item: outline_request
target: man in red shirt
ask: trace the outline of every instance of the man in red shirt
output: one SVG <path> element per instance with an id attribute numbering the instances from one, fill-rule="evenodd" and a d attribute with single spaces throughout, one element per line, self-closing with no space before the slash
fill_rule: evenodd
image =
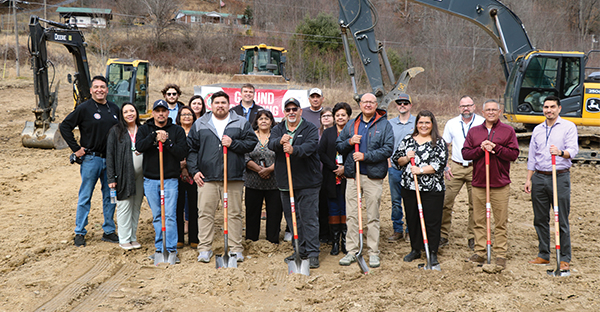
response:
<path id="1" fill-rule="evenodd" d="M 486 179 L 485 150 L 489 152 L 490 156 L 489 173 L 490 179 L 490 201 L 494 218 L 495 230 L 494 229 L 495 239 L 493 247 L 493 251 L 496 256 L 496 265 L 506 268 L 507 238 L 508 202 L 511 182 L 509 178 L 510 162 L 515 161 L 519 155 L 518 142 L 513 128 L 499 121 L 500 112 L 500 104 L 493 100 L 489 100 L 484 103 L 483 110 L 483 115 L 486 120 L 483 124 L 472 128 L 468 133 L 462 151 L 462 155 L 465 160 L 473 160 L 474 167 L 473 172 L 472 187 L 475 246 L 475 253 L 468 260 L 472 262 L 483 264 L 485 260 L 487 235 L 486 230 Z"/>

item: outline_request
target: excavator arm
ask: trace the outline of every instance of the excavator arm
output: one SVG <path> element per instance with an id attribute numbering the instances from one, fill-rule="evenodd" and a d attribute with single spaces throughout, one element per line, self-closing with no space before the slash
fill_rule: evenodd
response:
<path id="1" fill-rule="evenodd" d="M 47 42 L 52 42 L 64 45 L 73 56 L 76 70 L 73 83 L 73 94 L 76 106 L 90 98 L 90 77 L 85 46 L 85 42 L 83 34 L 73 26 L 39 18 L 31 15 L 29 24 L 30 32 L 30 44 L 29 48 L 34 79 L 34 87 L 38 103 L 33 111 L 36 117 L 35 122 L 27 122 L 22 134 L 22 144 L 27 147 L 50 148 L 65 148 L 66 144 L 57 130 L 57 126 L 54 122 L 57 102 L 58 83 L 54 92 L 51 91 L 54 78 L 49 81 L 49 68 L 52 64 L 47 57 Z M 44 28 L 39 21 L 55 27 L 49 28 Z"/>
<path id="2" fill-rule="evenodd" d="M 512 68 L 517 58 L 535 50 L 520 19 L 507 7 L 498 0 L 409 0 L 411 1 L 464 19 L 473 23 L 483 29 L 494 41 L 499 47 L 501 56 L 500 58 L 506 79 L 508 78 Z"/>

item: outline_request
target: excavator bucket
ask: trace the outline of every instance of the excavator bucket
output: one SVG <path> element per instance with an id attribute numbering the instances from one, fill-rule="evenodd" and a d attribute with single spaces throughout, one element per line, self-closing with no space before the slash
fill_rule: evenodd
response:
<path id="1" fill-rule="evenodd" d="M 22 143 L 24 147 L 36 148 L 51 149 L 53 148 L 58 149 L 63 149 L 68 146 L 62 137 L 58 128 L 58 123 L 49 123 L 49 126 L 45 128 L 43 127 L 36 127 L 34 122 L 27 121 L 23 130 L 21 134 Z"/>

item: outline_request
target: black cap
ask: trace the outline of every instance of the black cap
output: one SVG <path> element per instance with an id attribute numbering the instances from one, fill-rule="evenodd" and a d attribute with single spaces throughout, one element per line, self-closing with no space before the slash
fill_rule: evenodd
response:
<path id="1" fill-rule="evenodd" d="M 155 101 L 153 106 L 153 110 L 159 107 L 163 107 L 167 109 L 167 110 L 169 109 L 168 105 L 166 101 L 162 99 Z"/>
<path id="2" fill-rule="evenodd" d="M 298 100 L 292 97 L 285 101 L 284 107 L 285 107 L 289 104 L 293 104 L 299 107 L 301 106 Z"/>

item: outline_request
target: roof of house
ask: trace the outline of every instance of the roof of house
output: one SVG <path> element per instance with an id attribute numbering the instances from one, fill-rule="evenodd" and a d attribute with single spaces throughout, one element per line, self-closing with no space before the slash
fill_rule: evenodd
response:
<path id="1" fill-rule="evenodd" d="M 109 9 L 93 8 L 70 7 L 58 7 L 56 11 L 58 13 L 75 13 L 94 14 L 111 15 L 113 10 Z"/>

